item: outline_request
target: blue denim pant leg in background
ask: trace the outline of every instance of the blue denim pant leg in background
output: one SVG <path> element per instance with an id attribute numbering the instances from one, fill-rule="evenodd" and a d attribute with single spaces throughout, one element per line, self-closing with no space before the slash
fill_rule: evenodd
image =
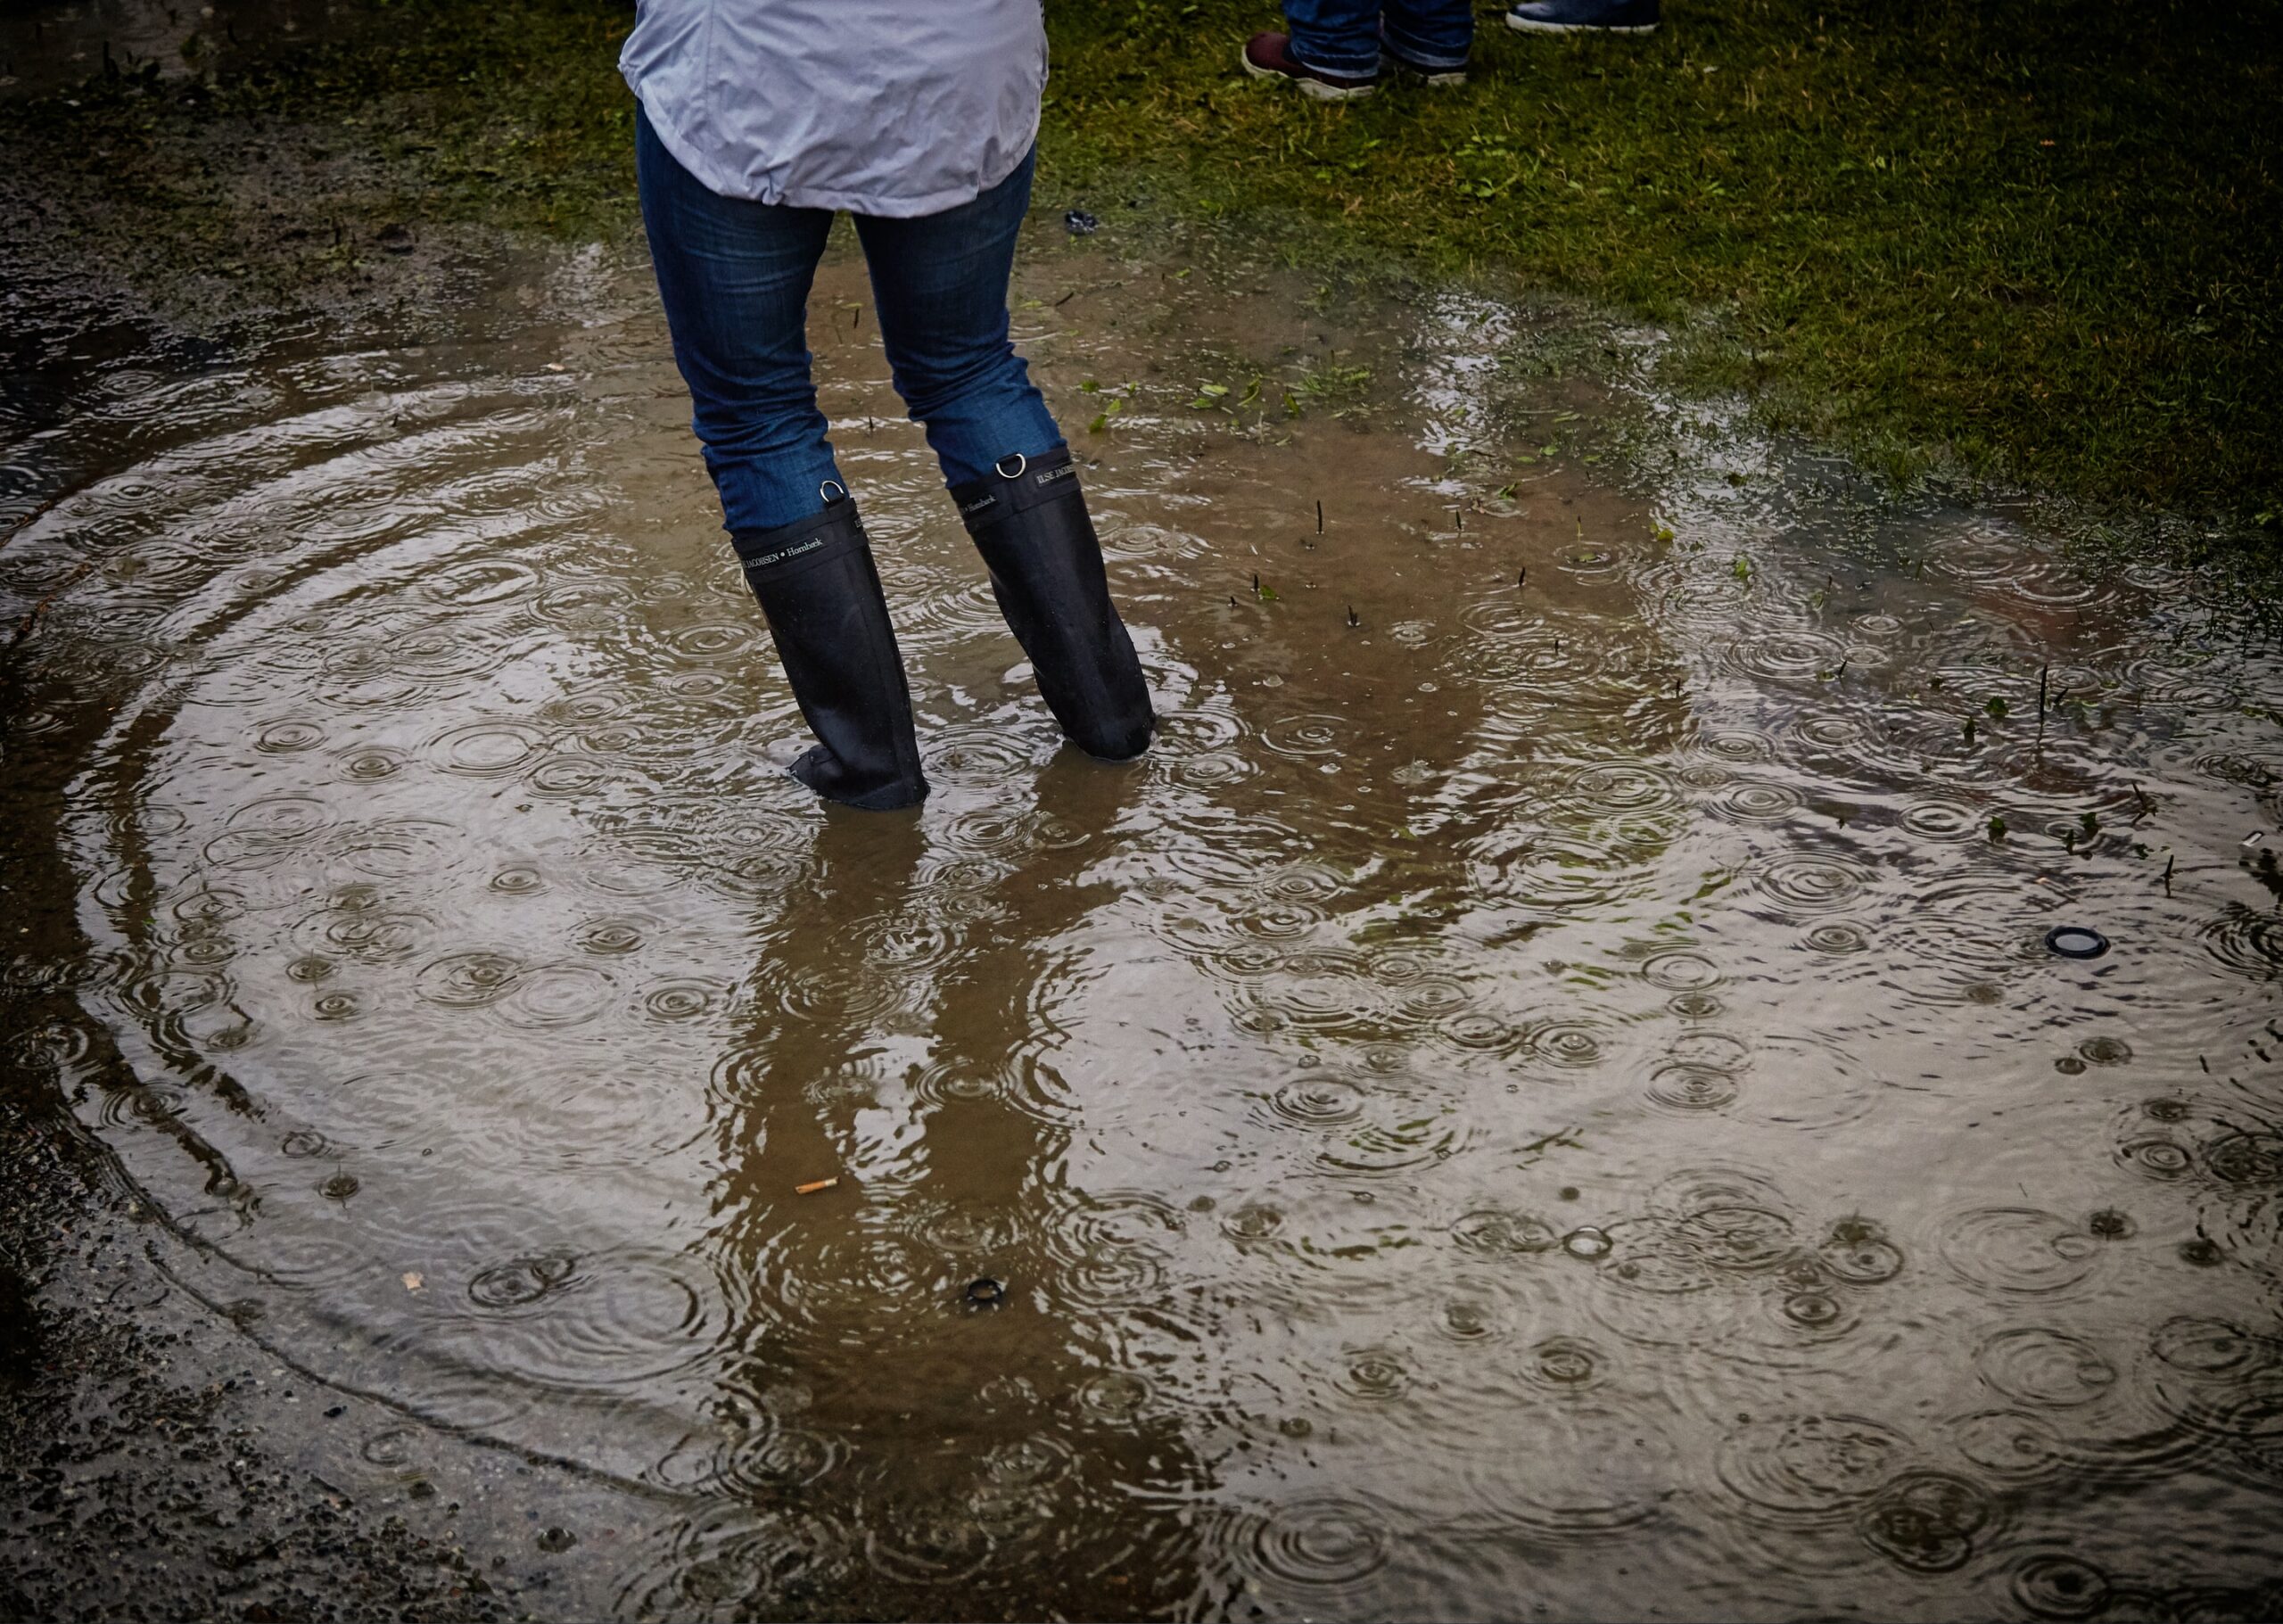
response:
<path id="1" fill-rule="evenodd" d="M 682 169 L 637 111 L 637 169 L 644 219 L 677 362 L 693 399 L 693 421 L 730 532 L 768 530 L 820 512 L 825 485 L 841 481 L 817 403 L 805 331 L 807 297 L 831 227 L 831 213 L 720 196 Z M 859 219 L 885 344 L 897 386 L 912 415 L 923 422 L 949 484 L 982 477 L 996 461 L 1017 452 L 1034 458 L 1063 441 L 1010 341 L 1006 298 L 1016 235 L 1028 202 L 1032 164 L 1027 161 L 1008 179 L 968 204 L 921 219 Z"/>
<path id="2" fill-rule="evenodd" d="M 1467 0 L 1389 0 L 1384 8 L 1386 47 L 1413 67 L 1429 70 L 1447 70 L 1463 67 L 1469 60 L 1474 30 L 1474 16 Z"/>
<path id="3" fill-rule="evenodd" d="M 1469 0 L 1285 0 L 1283 9 L 1295 59 L 1329 73 L 1366 77 L 1381 66 L 1382 19 L 1388 45 L 1412 66 L 1435 70 L 1456 68 L 1466 63 L 1472 41 L 1473 18 Z"/>

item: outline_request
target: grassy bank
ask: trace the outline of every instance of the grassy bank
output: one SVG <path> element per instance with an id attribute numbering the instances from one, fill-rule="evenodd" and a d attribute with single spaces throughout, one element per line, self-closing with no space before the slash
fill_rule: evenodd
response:
<path id="1" fill-rule="evenodd" d="M 1936 0 L 1907 7 L 1870 0 L 1680 0 L 1649 38 L 1563 39 L 1515 35 L 1485 15 L 1474 83 L 1455 92 L 1397 87 L 1365 103 L 1328 108 L 1235 74 L 1235 41 L 1265 13 L 1250 4 L 1177 7 L 1100 4 L 1062 7 L 1051 151 L 1067 177 L 1174 163 L 1197 195 L 1234 209 L 1273 201 L 1343 223 L 1362 238 L 1444 265 L 1494 264 L 1675 324 L 1687 334 L 1672 361 L 1677 383 L 1752 390 L 1769 415 L 1908 468 L 1937 456 L 2073 492 L 2246 515 L 2283 503 L 2283 389 L 2275 375 L 2283 269 L 2282 6 L 2153 0 Z"/>
<path id="2" fill-rule="evenodd" d="M 1935 0 L 1908 8 L 1869 0 L 1681 0 L 1650 38 L 1567 40 L 1512 35 L 1486 12 L 1474 82 L 1455 91 L 1394 85 L 1369 103 L 1330 109 L 1236 71 L 1236 45 L 1274 10 L 1232 0 L 1049 0 L 1056 54 L 1043 170 L 1053 195 L 1298 223 L 1305 243 L 1557 287 L 1669 324 L 1677 337 L 1665 365 L 1677 387 L 1747 391 L 1771 421 L 1834 440 L 1900 473 L 1947 465 L 2093 499 L 2155 504 L 2274 527 L 2283 521 L 2283 387 L 2276 377 L 2283 241 L 2277 0 L 2221 7 L 2184 0 Z M 128 229 L 255 281 L 356 267 L 383 225 L 475 221 L 576 233 L 622 227 L 631 215 L 626 100 L 611 67 L 628 11 L 597 0 L 514 0 L 491 7 L 375 0 L 376 26 L 189 91 L 137 82 L 131 67 L 57 104 L 9 113 L 6 140 L 103 159 L 86 179 Z M 300 164 L 318 178 L 332 231 L 254 198 L 241 170 Z"/>

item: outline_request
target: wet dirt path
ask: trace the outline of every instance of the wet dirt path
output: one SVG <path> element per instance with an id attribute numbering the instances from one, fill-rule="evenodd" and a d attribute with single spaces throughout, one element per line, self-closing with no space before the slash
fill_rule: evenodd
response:
<path id="1" fill-rule="evenodd" d="M 21 627 L 11 752 L 70 739 L 63 800 L 9 810 L 54 825 L 64 881 L 17 904 L 71 921 L 84 951 L 23 970 L 74 1010 L 15 1038 L 168 1224 L 166 1279 L 313 1379 L 357 1397 L 375 1482 L 439 1437 L 619 1486 L 640 1530 L 557 1553 L 626 1616 L 767 1613 L 1632 1617 L 1658 1603 L 1701 1616 L 2259 1613 L 2282 1463 L 2282 944 L 2278 661 L 2163 575 L 2081 578 L 2006 515 L 1869 502 L 1841 469 L 1672 409 L 1518 383 L 1520 316 L 1456 293 L 1361 307 L 1232 262 L 1194 273 L 1058 245 L 1042 227 L 1018 326 L 1075 443 L 1165 724 L 1146 763 L 1113 770 L 1061 754 L 923 447 L 888 390 L 858 265 L 837 254 L 812 310 L 824 401 L 888 581 L 936 794 L 915 819 L 826 816 L 767 759 L 799 723 L 729 557 L 640 270 L 575 256 L 507 276 L 517 317 L 424 344 L 312 334 L 244 356 L 94 358 L 68 400 L 16 403 L 0 623 Z M 1654 427 L 1630 462 L 1585 449 L 1620 410 Z M 2106 933 L 2106 957 L 2065 960 L 2044 938 L 2071 923 Z"/>

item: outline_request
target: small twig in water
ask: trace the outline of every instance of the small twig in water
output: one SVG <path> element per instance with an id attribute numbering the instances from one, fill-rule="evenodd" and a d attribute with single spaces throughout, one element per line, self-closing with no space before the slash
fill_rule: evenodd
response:
<path id="1" fill-rule="evenodd" d="M 2172 882 L 2177 854 L 2168 856 L 2166 866 L 2162 878 L 2165 894 L 2169 898 L 2172 894 Z"/>
<path id="2" fill-rule="evenodd" d="M 94 570 L 95 563 L 89 561 L 83 563 L 32 607 L 19 622 L 10 642 L 11 649 L 25 642 L 45 614 L 62 593 Z"/>

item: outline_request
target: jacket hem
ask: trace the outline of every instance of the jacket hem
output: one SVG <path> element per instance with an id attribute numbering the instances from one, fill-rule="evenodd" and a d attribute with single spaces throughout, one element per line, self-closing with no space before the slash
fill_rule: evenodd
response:
<path id="1" fill-rule="evenodd" d="M 863 192 L 820 187 L 757 185 L 724 169 L 695 143 L 666 110 L 645 96 L 637 71 L 622 59 L 620 70 L 666 151 L 699 183 L 720 196 L 771 205 L 819 210 L 887 218 L 911 218 L 937 214 L 971 202 L 1010 176 L 1035 145 L 1041 115 L 1034 110 L 1026 138 L 1011 144 L 998 163 L 980 175 L 976 183 L 911 197 L 884 196 Z"/>

